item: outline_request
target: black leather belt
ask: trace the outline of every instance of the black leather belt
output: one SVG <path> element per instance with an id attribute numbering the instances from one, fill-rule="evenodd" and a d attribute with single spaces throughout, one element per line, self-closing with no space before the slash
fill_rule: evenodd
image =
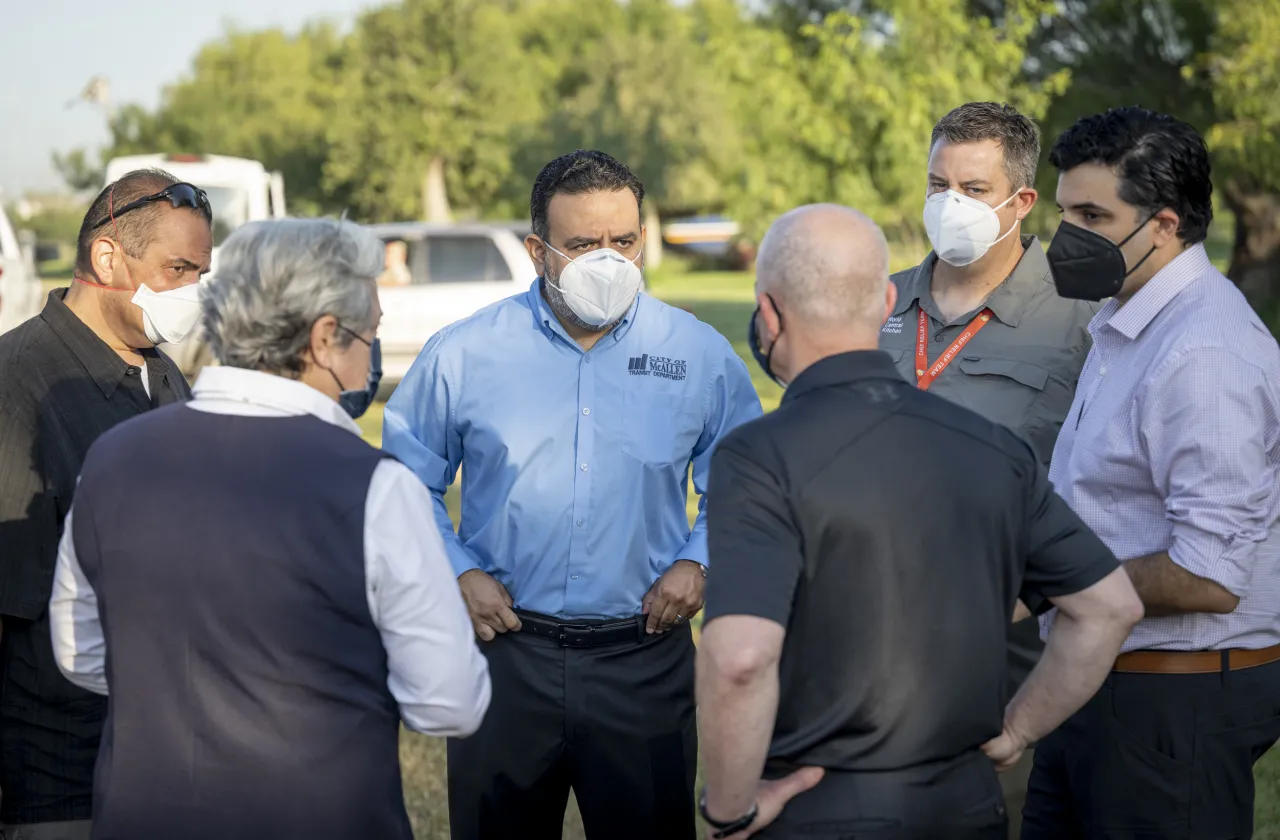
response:
<path id="1" fill-rule="evenodd" d="M 514 610 L 522 625 L 521 632 L 556 643 L 562 647 L 577 648 L 589 648 L 628 643 L 636 643 L 642 640 L 645 616 L 641 615 L 629 619 L 596 621 L 567 621 L 544 615 L 520 610 Z"/>

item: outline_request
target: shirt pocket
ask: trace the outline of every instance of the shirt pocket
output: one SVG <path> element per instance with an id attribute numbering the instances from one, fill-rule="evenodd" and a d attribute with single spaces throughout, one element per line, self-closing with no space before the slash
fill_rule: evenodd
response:
<path id="1" fill-rule="evenodd" d="M 658 468 L 674 467 L 683 470 L 691 458 L 693 449 L 702 431 L 701 417 L 687 394 L 657 390 L 648 392 L 638 388 L 625 391 L 622 450 L 627 455 L 649 467 Z"/>
<path id="2" fill-rule="evenodd" d="M 1031 444 L 1042 461 L 1047 462 L 1052 452 L 1056 428 L 1045 438 L 1044 396 L 1051 383 L 1051 372 L 1047 367 L 1020 359 L 1004 357 L 965 355 L 959 361 L 960 370 L 967 376 L 987 378 L 989 384 L 983 399 L 995 402 L 976 409 L 985 415 L 1002 423 L 1025 438 Z"/>

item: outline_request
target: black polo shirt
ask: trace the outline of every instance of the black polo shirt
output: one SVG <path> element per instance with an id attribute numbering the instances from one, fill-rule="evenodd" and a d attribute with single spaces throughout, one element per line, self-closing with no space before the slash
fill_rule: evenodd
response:
<path id="1" fill-rule="evenodd" d="M 64 304 L 65 288 L 52 292 L 41 314 L 0 336 L 0 616 L 3 622 L 0 645 L 0 822 L 15 824 L 90 819 L 93 769 L 106 709 L 106 699 L 74 686 L 63 677 L 54 660 L 47 612 L 58 545 L 84 456 L 97 437 L 119 423 L 158 406 L 190 398 L 190 388 L 175 366 L 157 349 L 143 350 L 151 398 L 140 381 L 141 368 L 128 364 Z"/>
<path id="2" fill-rule="evenodd" d="M 787 628 L 781 660 L 779 705 L 769 756 L 772 770 L 803 763 L 850 771 L 890 771 L 960 756 L 999 734 L 1008 697 L 1005 651 L 1015 599 L 1021 596 L 1033 609 L 1048 607 L 1045 599 L 1081 591 L 1119 567 L 1113 555 L 1052 490 L 1038 457 L 1015 432 L 904 381 L 886 352 L 867 351 L 832 356 L 805 370 L 789 387 L 778 410 L 734 430 L 714 452 L 708 496 L 709 558 L 706 621 L 733 614 L 761 616 Z"/>

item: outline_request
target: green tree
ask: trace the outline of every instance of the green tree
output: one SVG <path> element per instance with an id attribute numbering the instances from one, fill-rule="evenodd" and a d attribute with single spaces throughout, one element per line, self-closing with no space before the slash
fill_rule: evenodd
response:
<path id="1" fill-rule="evenodd" d="M 1274 317 L 1280 301 L 1280 105 L 1275 94 L 1280 87 L 1280 63 L 1277 59 L 1276 44 L 1280 42 L 1280 0 L 1221 0 L 1216 4 L 1217 28 L 1208 50 L 1199 60 L 1200 73 L 1188 72 L 1210 85 L 1217 117 L 1207 136 L 1215 157 L 1216 176 L 1225 201 L 1236 219 L 1235 241 L 1229 273 L 1255 305 Z"/>
<path id="2" fill-rule="evenodd" d="M 702 45 L 706 37 L 705 20 L 667 0 L 576 0 L 533 4 L 526 10 L 524 35 L 526 61 L 539 68 L 544 83 L 538 92 L 542 117 L 536 131 L 518 139 L 516 152 L 521 178 L 513 184 L 513 201 L 527 200 L 530 183 L 540 167 L 554 157 L 578 148 L 597 148 L 628 164 L 645 185 L 650 266 L 658 254 L 660 213 L 684 213 L 723 205 L 722 169 L 732 154 L 737 127 L 724 103 L 726 88 Z"/>
<path id="3" fill-rule="evenodd" d="M 1063 69 L 1070 70 L 1071 84 L 1050 106 L 1044 126 L 1048 149 L 1056 135 L 1081 116 L 1118 106 L 1137 104 L 1177 116 L 1204 133 L 1213 154 L 1215 188 L 1234 217 L 1235 243 L 1228 272 L 1259 309 L 1273 309 L 1280 295 L 1280 149 L 1277 145 L 1275 91 L 1280 75 L 1274 55 L 1280 5 L 1276 0 L 1063 0 L 1060 14 L 1036 33 L 1030 44 L 1028 69 L 1032 77 Z M 1052 191 L 1055 172 L 1045 169 L 1042 187 Z M 984 0 L 989 7 L 999 0 Z"/>
<path id="4" fill-rule="evenodd" d="M 64 155 L 55 151 L 52 156 L 54 166 L 70 188 L 75 191 L 100 190 L 104 184 L 103 166 L 90 161 L 88 153 L 82 149 L 74 149 Z"/>
<path id="5" fill-rule="evenodd" d="M 278 29 L 255 32 L 231 31 L 199 50 L 189 76 L 166 88 L 154 114 L 134 105 L 121 108 L 111 121 L 112 142 L 103 157 L 156 152 L 222 154 L 254 159 L 283 174 L 294 214 L 307 214 L 341 209 L 342 193 L 324 189 L 320 172 L 327 154 L 326 138 L 336 79 L 343 63 L 341 39 L 332 27 L 316 24 L 291 37 Z"/>
<path id="6" fill-rule="evenodd" d="M 854 206 L 873 216 L 893 237 L 920 237 L 926 162 L 932 125 L 948 110 L 966 101 L 985 99 L 1007 101 L 1034 117 L 1040 115 L 1067 80 L 1062 72 L 1028 82 L 1023 71 L 1026 45 L 1041 17 L 1053 13 L 1053 0 L 1011 0 L 999 22 L 974 14 L 963 0 L 901 0 L 876 7 L 862 3 L 859 15 L 841 11 L 828 14 L 820 23 L 801 26 L 799 41 L 763 20 L 740 19 L 736 26 L 723 26 L 711 45 L 733 87 L 734 104 L 744 129 L 740 176 L 729 180 L 734 214 L 756 232 L 778 213 L 803 202 L 834 201 Z"/>
<path id="7" fill-rule="evenodd" d="M 511 142 L 539 118 L 539 66 L 524 61 L 520 40 L 520 0 L 406 0 L 362 14 L 348 43 L 348 63 L 342 75 L 328 131 L 329 153 L 324 165 L 324 182 L 331 191 L 347 194 L 358 217 L 365 220 L 397 220 L 421 218 L 429 172 L 443 174 L 451 199 L 468 215 L 510 214 L 511 208 L 502 205 L 503 190 L 512 174 Z"/>

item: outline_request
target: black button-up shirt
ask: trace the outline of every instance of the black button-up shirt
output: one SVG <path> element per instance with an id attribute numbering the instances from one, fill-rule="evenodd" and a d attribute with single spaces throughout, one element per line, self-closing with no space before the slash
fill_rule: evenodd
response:
<path id="1" fill-rule="evenodd" d="M 736 613 L 776 621 L 787 629 L 780 665 L 780 698 L 769 756 L 773 770 L 802 763 L 849 771 L 888 771 L 955 757 L 1000 734 L 1006 701 L 1005 650 L 1015 598 L 1041 608 L 1046 599 L 1080 591 L 1118 568 L 1117 560 L 1053 491 L 1033 449 L 1014 432 L 903 380 L 886 352 L 866 351 L 828 357 L 803 372 L 789 387 L 778 411 L 736 429 L 719 444 L 713 459 L 708 497 L 710 567 L 705 620 Z"/>
<path id="2" fill-rule="evenodd" d="M 61 675 L 53 656 L 47 612 L 58 545 L 83 459 L 90 445 L 105 431 L 154 407 L 190 398 L 190 388 L 166 356 L 153 349 L 143 350 L 151 398 L 141 382 L 141 368 L 128 364 L 64 304 L 66 289 L 52 292 L 42 313 L 0 337 L 0 615 L 4 625 L 0 641 L 0 822 L 20 824 L 91 818 L 92 774 L 106 709 L 106 699 L 74 686 Z"/>

